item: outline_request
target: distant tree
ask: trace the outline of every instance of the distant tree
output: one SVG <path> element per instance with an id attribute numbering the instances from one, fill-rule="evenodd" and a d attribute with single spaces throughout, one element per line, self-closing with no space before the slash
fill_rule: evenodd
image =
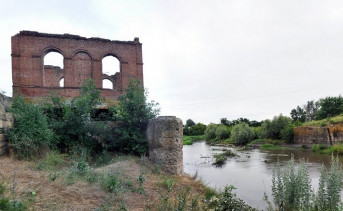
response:
<path id="1" fill-rule="evenodd" d="M 218 125 L 213 123 L 209 123 L 211 124 L 207 125 L 205 132 L 205 138 L 206 140 L 210 140 L 216 138 L 216 133 L 215 135 L 216 130 L 218 127 Z"/>
<path id="2" fill-rule="evenodd" d="M 230 126 L 231 124 L 231 122 L 226 118 L 221 118 L 220 121 L 220 123 L 226 126 Z"/>
<path id="3" fill-rule="evenodd" d="M 254 131 L 252 128 L 251 129 L 247 123 L 242 123 L 233 127 L 231 133 L 231 137 L 232 141 L 236 143 L 237 144 L 245 144 L 247 143 L 253 139 L 255 135 L 254 136 Z"/>
<path id="4" fill-rule="evenodd" d="M 266 138 L 277 139 L 281 139 L 282 137 L 281 133 L 286 127 L 292 123 L 292 122 L 291 118 L 284 116 L 281 113 L 279 116 L 275 116 L 270 122 L 270 120 L 266 120 L 262 123 L 260 131 L 260 138 Z"/>
<path id="5" fill-rule="evenodd" d="M 321 102 L 317 101 L 316 102 L 312 100 L 313 101 L 308 101 L 307 104 L 304 105 L 304 109 L 306 118 L 306 121 L 310 121 L 315 120 L 317 113 L 317 112 L 320 107 L 320 103 Z"/>
<path id="6" fill-rule="evenodd" d="M 292 109 L 291 113 L 290 114 L 293 121 L 296 122 L 296 121 L 305 122 L 306 120 L 306 115 L 307 117 L 305 110 L 303 109 L 299 106 L 298 105 L 296 109 Z"/>
<path id="7" fill-rule="evenodd" d="M 192 127 L 189 128 L 189 134 L 192 135 L 204 135 L 206 129 L 206 125 L 205 125 L 201 123 L 197 123 L 197 124 L 192 126 Z"/>
<path id="8" fill-rule="evenodd" d="M 323 119 L 341 114 L 343 111 L 343 99 L 341 95 L 337 96 L 339 97 L 327 97 L 323 99 L 320 100 L 320 107 L 318 111 L 317 112 L 316 119 L 320 120 Z"/>
<path id="9" fill-rule="evenodd" d="M 191 127 L 196 124 L 192 119 L 188 119 L 186 122 L 186 126 Z"/>
<path id="10" fill-rule="evenodd" d="M 225 125 L 221 125 L 217 127 L 215 134 L 216 134 L 216 138 L 221 139 L 221 140 L 229 138 L 231 133 L 231 128 Z"/>

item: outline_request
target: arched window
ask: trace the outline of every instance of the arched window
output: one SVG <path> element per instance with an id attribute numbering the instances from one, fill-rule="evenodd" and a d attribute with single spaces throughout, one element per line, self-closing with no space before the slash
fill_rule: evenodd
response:
<path id="1" fill-rule="evenodd" d="M 64 60 L 63 56 L 59 53 L 55 52 L 49 52 L 44 56 L 43 63 L 44 61 L 43 68 L 43 85 L 46 87 L 61 87 L 60 83 L 60 79 L 64 77 L 63 60 Z M 64 86 L 64 81 L 63 84 Z"/>
<path id="2" fill-rule="evenodd" d="M 110 55 L 105 57 L 102 60 L 102 73 L 107 75 L 110 76 L 115 75 L 116 72 L 120 72 L 120 63 L 118 59 L 115 57 Z"/>
<path id="3" fill-rule="evenodd" d="M 113 89 L 113 83 L 108 79 L 103 79 L 103 89 Z"/>
<path id="4" fill-rule="evenodd" d="M 64 78 L 60 79 L 59 83 L 59 87 L 64 87 Z"/>
<path id="5" fill-rule="evenodd" d="M 47 65 L 59 67 L 62 69 L 63 69 L 63 57 L 60 53 L 56 52 L 51 52 L 47 54 L 46 54 L 44 58 L 44 65 Z"/>

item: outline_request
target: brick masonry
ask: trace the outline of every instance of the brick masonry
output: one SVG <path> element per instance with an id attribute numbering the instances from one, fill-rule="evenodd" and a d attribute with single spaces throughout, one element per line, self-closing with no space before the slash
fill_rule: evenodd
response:
<path id="1" fill-rule="evenodd" d="M 116 100 L 117 98 L 127 86 L 129 80 L 133 78 L 139 78 L 143 83 L 143 74 L 142 45 L 137 37 L 132 41 L 116 41 L 99 38 L 87 38 L 76 35 L 66 34 L 49 34 L 30 31 L 22 31 L 11 38 L 12 48 L 12 68 L 13 90 L 14 95 L 19 94 L 34 101 L 49 96 L 51 91 L 53 91 L 68 98 L 77 96 L 79 93 L 79 88 L 85 80 L 92 78 L 95 82 L 96 87 L 101 90 L 101 95 L 107 99 L 112 100 Z M 102 59 L 109 55 L 117 58 L 120 63 L 120 72 L 113 75 L 107 75 L 102 73 Z M 57 67 L 44 65 L 44 56 L 51 52 L 59 52 L 63 57 L 63 69 Z M 113 89 L 102 89 L 102 84 L 104 79 L 110 80 L 113 84 Z M 59 83 L 62 78 L 64 79 L 64 87 L 60 87 Z"/>

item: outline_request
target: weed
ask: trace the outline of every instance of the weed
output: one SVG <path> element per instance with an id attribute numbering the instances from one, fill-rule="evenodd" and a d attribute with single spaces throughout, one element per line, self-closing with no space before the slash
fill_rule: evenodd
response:
<path id="1" fill-rule="evenodd" d="M 173 177 L 164 176 L 162 184 L 164 188 L 165 187 L 166 188 L 168 192 L 172 191 L 172 190 L 176 183 L 175 179 L 171 178 Z"/>
<path id="2" fill-rule="evenodd" d="M 143 186 L 144 180 L 145 182 L 145 177 L 143 171 L 141 170 L 137 180 L 138 180 L 139 186 L 139 192 L 140 194 L 144 194 L 145 192 Z"/>
<path id="3" fill-rule="evenodd" d="M 218 154 L 214 155 L 215 161 L 212 165 L 221 166 L 226 162 L 227 158 L 228 157 L 232 157 L 237 155 L 229 149 L 224 149 L 223 152 Z"/>
<path id="4" fill-rule="evenodd" d="M 118 193 L 120 191 L 121 187 L 121 181 L 119 180 L 119 176 L 112 173 L 108 173 L 102 178 L 101 183 L 102 187 L 107 191 L 111 192 L 112 193 Z"/>

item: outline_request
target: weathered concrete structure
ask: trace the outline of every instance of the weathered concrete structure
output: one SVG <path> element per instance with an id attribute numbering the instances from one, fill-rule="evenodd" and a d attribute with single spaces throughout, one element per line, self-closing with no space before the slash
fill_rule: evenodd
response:
<path id="1" fill-rule="evenodd" d="M 11 104 L 11 98 L 8 97 L 1 94 L 0 95 L 0 156 L 4 155 L 7 151 L 6 143 L 5 142 L 4 132 L 7 128 L 8 129 L 12 128 L 13 123 L 13 119 L 12 114 L 8 112 L 8 108 Z"/>
<path id="2" fill-rule="evenodd" d="M 183 144 L 182 140 L 183 134 L 183 127 L 182 120 L 173 116 L 161 116 L 157 118 L 150 120 L 148 124 L 147 131 L 147 135 L 149 150 L 149 158 L 154 162 L 161 165 L 162 170 L 169 172 L 173 174 L 180 175 L 183 173 L 183 151 L 182 153 Z"/>
<path id="3" fill-rule="evenodd" d="M 308 126 L 296 127 L 293 129 L 294 133 L 294 142 L 297 144 L 323 144 L 332 145 L 334 144 L 343 142 L 343 125 L 342 123 L 340 124 L 335 124 L 324 127 L 318 127 L 320 126 L 314 127 L 315 126 L 310 127 Z"/>
<path id="4" fill-rule="evenodd" d="M 133 78 L 139 78 L 143 83 L 143 74 L 142 45 L 137 37 L 132 41 L 115 41 L 99 38 L 87 38 L 76 35 L 66 34 L 49 34 L 30 31 L 22 31 L 12 37 L 12 65 L 13 93 L 17 93 L 22 95 L 29 99 L 35 100 L 49 96 L 51 91 L 54 91 L 65 97 L 74 97 L 78 95 L 80 87 L 85 80 L 92 78 L 95 82 L 96 88 L 101 89 L 101 95 L 110 100 L 116 100 L 117 98 L 127 86 L 128 81 Z M 102 59 L 109 55 L 117 58 L 120 63 L 120 72 L 113 75 L 109 75 L 103 74 L 102 67 Z M 50 52 L 59 52 L 63 57 L 64 68 L 49 66 L 44 66 L 44 56 Z M 103 89 L 103 79 L 109 79 L 113 85 L 113 89 Z M 60 88 L 59 84 L 62 79 L 64 80 L 64 86 Z"/>

